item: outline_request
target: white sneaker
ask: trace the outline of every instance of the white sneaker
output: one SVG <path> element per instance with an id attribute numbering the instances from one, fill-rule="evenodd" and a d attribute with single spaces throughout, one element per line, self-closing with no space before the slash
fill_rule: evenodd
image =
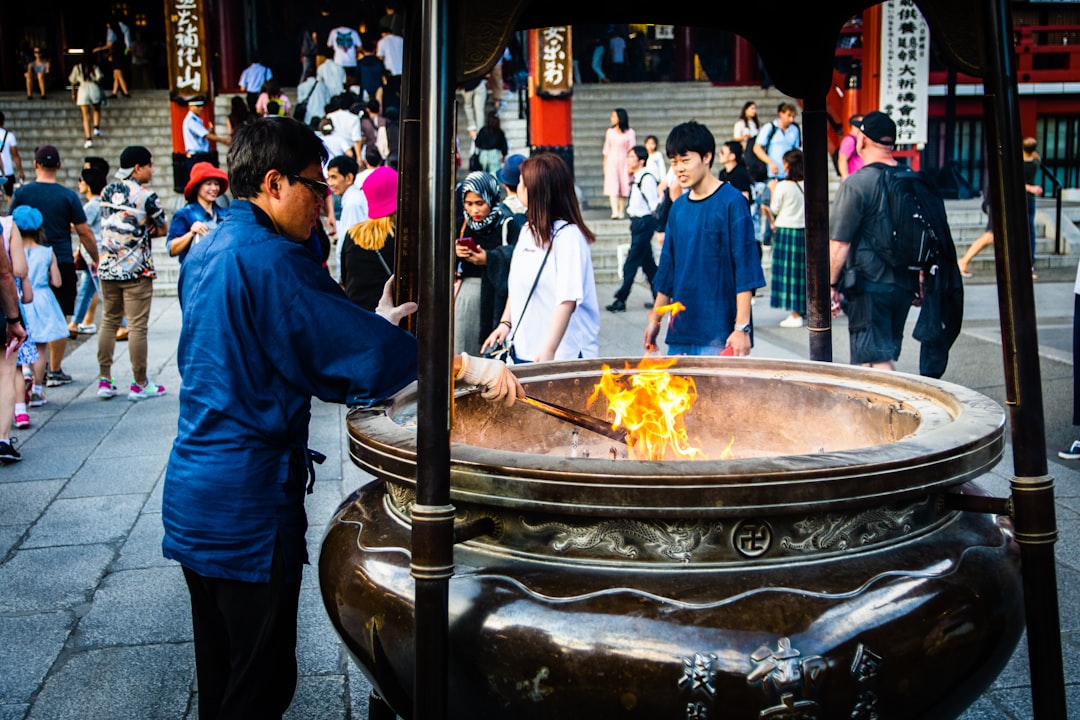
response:
<path id="1" fill-rule="evenodd" d="M 103 132 L 98 128 L 94 128 L 93 133 L 94 136 L 99 137 L 103 137 Z"/>
<path id="2" fill-rule="evenodd" d="M 804 326 L 804 319 L 800 316 L 798 317 L 790 315 L 779 323 L 780 327 L 787 328 L 800 328 Z"/>
<path id="3" fill-rule="evenodd" d="M 150 398 L 159 397 L 165 394 L 166 390 L 164 386 L 156 384 L 148 379 L 146 386 L 141 386 L 133 380 L 129 388 L 128 399 L 132 401 L 138 401 Z"/>
<path id="4" fill-rule="evenodd" d="M 78 323 L 77 329 L 79 334 L 95 334 L 97 331 L 96 325 L 94 323 L 86 324 Z"/>
<path id="5" fill-rule="evenodd" d="M 1058 451 L 1058 455 L 1061 459 L 1070 460 L 1080 460 L 1080 439 L 1072 443 L 1071 447 L 1067 450 Z"/>
<path id="6" fill-rule="evenodd" d="M 113 382 L 111 378 L 105 378 L 103 377 L 99 379 L 97 393 L 98 397 L 104 399 L 109 399 L 116 396 L 118 392 L 118 389 Z"/>
<path id="7" fill-rule="evenodd" d="M 84 143 L 84 148 L 91 148 L 93 147 L 93 143 L 91 139 L 86 139 Z"/>

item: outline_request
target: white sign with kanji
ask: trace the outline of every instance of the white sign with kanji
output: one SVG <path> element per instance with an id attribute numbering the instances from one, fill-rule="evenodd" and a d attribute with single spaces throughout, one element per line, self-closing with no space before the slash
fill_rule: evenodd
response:
<path id="1" fill-rule="evenodd" d="M 927 142 L 927 123 L 930 39 L 929 28 L 914 0 L 889 0 L 882 5 L 881 61 L 879 109 L 889 115 L 897 124 L 896 145 L 918 145 Z"/>

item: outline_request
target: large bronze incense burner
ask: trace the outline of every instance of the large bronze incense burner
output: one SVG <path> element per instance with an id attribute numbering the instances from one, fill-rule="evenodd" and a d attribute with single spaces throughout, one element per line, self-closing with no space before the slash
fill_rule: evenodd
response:
<path id="1" fill-rule="evenodd" d="M 473 394 L 460 393 L 455 402 L 451 491 L 460 537 L 449 587 L 449 716 L 453 718 L 884 718 L 955 717 L 989 685 L 1013 651 L 1023 625 L 1018 553 L 1007 521 L 995 516 L 951 510 L 956 493 L 978 494 L 973 481 L 999 461 L 1003 447 L 1003 410 L 975 391 L 941 382 L 826 363 L 687 357 L 672 370 L 695 380 L 700 397 L 684 423 L 711 459 L 731 443 L 734 459 L 644 462 L 628 459 L 626 445 L 528 408 L 494 409 Z M 415 390 L 410 387 L 384 406 L 349 414 L 353 461 L 378 478 L 346 500 L 327 532 L 320 559 L 321 588 L 330 617 L 360 666 L 399 715 L 411 718 L 414 692 L 414 600 L 409 548 L 416 473 Z M 569 409 L 603 416 L 603 405 L 585 406 L 600 373 L 599 362 L 581 361 L 521 366 L 518 373 L 530 394 Z"/>

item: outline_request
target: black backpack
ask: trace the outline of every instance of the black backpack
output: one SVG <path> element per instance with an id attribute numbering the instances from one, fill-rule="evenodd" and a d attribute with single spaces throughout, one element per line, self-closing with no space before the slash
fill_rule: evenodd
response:
<path id="1" fill-rule="evenodd" d="M 898 166 L 894 167 L 876 163 L 870 166 L 880 168 L 878 184 L 883 209 L 891 227 L 889 234 L 874 234 L 871 242 L 875 253 L 894 269 L 929 270 L 940 263 L 946 247 L 954 248 L 944 203 L 935 185 L 924 173 Z"/>
<path id="2" fill-rule="evenodd" d="M 744 157 L 747 155 L 754 155 L 753 151 L 754 145 L 761 145 L 768 156 L 769 151 L 769 147 L 777 129 L 776 121 L 767 123 L 767 129 L 762 138 L 762 132 L 750 139 L 753 142 L 748 142 L 748 152 L 744 153 Z M 794 147 L 801 147 L 801 129 L 797 123 L 793 122 L 790 126 L 795 128 L 798 136 Z"/>

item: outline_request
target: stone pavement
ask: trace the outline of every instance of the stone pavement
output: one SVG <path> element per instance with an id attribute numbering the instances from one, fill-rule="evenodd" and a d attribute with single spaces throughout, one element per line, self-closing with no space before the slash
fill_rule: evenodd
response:
<path id="1" fill-rule="evenodd" d="M 152 402 L 130 403 L 123 395 L 105 403 L 96 397 L 96 343 L 91 340 L 72 347 L 63 368 L 78 380 L 69 386 L 48 389 L 48 405 L 32 411 L 33 428 L 17 432 L 24 461 L 0 468 L 0 720 L 186 719 L 196 717 L 196 691 L 187 594 L 179 567 L 161 557 L 160 497 L 163 474 L 176 426 L 178 378 L 175 349 L 181 316 L 176 298 L 155 298 L 149 339 L 151 376 L 166 386 L 170 394 Z M 1057 511 L 1062 540 L 1057 547 L 1063 639 L 1070 704 L 1080 716 L 1080 686 L 1076 679 L 1080 624 L 1080 463 L 1058 462 L 1055 451 L 1075 437 L 1071 421 L 1071 337 L 1072 283 L 1037 285 L 1050 464 L 1058 489 Z M 300 605 L 299 686 L 287 719 L 333 720 L 366 717 L 368 685 L 346 655 L 328 621 L 319 596 L 315 567 L 306 570 Z M 329 455 L 307 504 L 310 521 L 309 546 L 314 559 L 325 527 L 340 501 L 367 478 L 349 462 L 343 407 L 314 403 L 310 445 Z M 956 346 L 946 379 L 973 387 L 1001 401 L 1002 371 L 994 285 L 971 285 L 968 293 L 966 330 Z M 963 719 L 1031 718 L 1026 644 L 1022 642 L 1008 667 Z M 630 297 L 631 311 L 617 316 L 602 311 L 601 352 L 607 356 L 639 356 L 646 292 L 640 283 Z M 757 357 L 806 358 L 806 331 L 777 328 L 784 312 L 770 308 L 765 294 L 756 301 Z M 995 495 L 1007 495 L 1012 456 L 1007 448 L 1004 460 L 984 481 Z M 846 335 L 842 318 L 835 327 L 836 362 L 846 360 Z M 119 383 L 129 379 L 125 345 L 120 343 L 115 371 Z M 900 369 L 912 371 L 918 347 L 908 338 Z M 598 287 L 602 305 L 609 303 L 615 287 Z"/>

